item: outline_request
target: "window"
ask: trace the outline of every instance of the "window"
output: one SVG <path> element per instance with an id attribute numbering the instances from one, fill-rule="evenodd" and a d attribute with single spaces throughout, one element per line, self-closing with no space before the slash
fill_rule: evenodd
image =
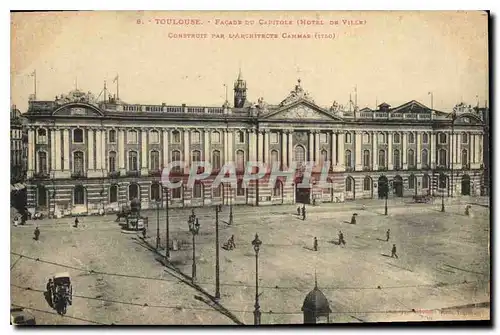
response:
<path id="1" fill-rule="evenodd" d="M 212 153 L 212 168 L 218 170 L 221 168 L 221 162 L 220 151 L 216 150 L 215 149 Z"/>
<path id="2" fill-rule="evenodd" d="M 161 198 L 160 185 L 157 183 L 153 183 L 150 187 L 150 200 L 156 201 L 157 200 L 161 200 Z"/>
<path id="3" fill-rule="evenodd" d="M 370 142 L 370 134 L 366 132 L 364 132 L 363 135 L 363 144 L 369 144 Z"/>
<path id="4" fill-rule="evenodd" d="M 275 144 L 277 144 L 279 141 L 278 137 L 278 133 L 274 132 L 271 132 L 270 135 L 270 143 Z"/>
<path id="5" fill-rule="evenodd" d="M 379 150 L 378 157 L 378 163 L 379 167 L 385 168 L 386 167 L 385 160 L 385 151 L 383 150 Z"/>
<path id="6" fill-rule="evenodd" d="M 203 185 L 200 181 L 196 181 L 193 186 L 193 198 L 196 199 L 200 199 L 203 195 Z"/>
<path id="7" fill-rule="evenodd" d="M 410 133 L 412 132 L 408 133 L 408 143 L 413 144 L 415 143 L 415 137 L 414 133 Z"/>
<path id="8" fill-rule="evenodd" d="M 415 157 L 414 150 L 410 149 L 409 149 L 407 153 L 407 157 L 408 165 L 411 166 L 415 166 Z"/>
<path id="9" fill-rule="evenodd" d="M 43 186 L 38 186 L 37 189 L 37 205 L 40 206 L 47 206 L 47 191 L 45 187 Z"/>
<path id="10" fill-rule="evenodd" d="M 400 169 L 400 154 L 399 150 L 395 149 L 393 153 L 393 160 L 394 168 L 396 169 Z"/>
<path id="11" fill-rule="evenodd" d="M 427 189 L 429 188 L 430 180 L 429 175 L 425 174 L 424 175 L 422 181 L 422 187 L 423 189 Z"/>
<path id="12" fill-rule="evenodd" d="M 138 155 L 136 151 L 130 151 L 128 157 L 128 170 L 131 171 L 137 171 L 138 169 Z"/>
<path id="13" fill-rule="evenodd" d="M 175 151 L 172 151 L 171 156 L 172 157 L 171 162 L 180 162 L 181 160 L 181 152 L 177 150 L 173 150 Z M 178 165 L 177 165 L 172 168 L 172 172 L 179 172 L 181 171 L 181 167 Z"/>
<path id="14" fill-rule="evenodd" d="M 237 184 L 237 190 L 236 195 L 239 196 L 244 196 L 245 194 L 245 188 L 243 186 L 243 181 L 241 180 L 239 180 Z"/>
<path id="15" fill-rule="evenodd" d="M 279 154 L 277 150 L 272 150 L 270 159 L 271 167 L 277 165 L 279 161 Z"/>
<path id="16" fill-rule="evenodd" d="M 428 133 L 423 133 L 422 136 L 422 140 L 423 144 L 428 144 L 429 140 L 429 138 L 427 137 L 429 137 Z"/>
<path id="17" fill-rule="evenodd" d="M 363 153 L 363 167 L 368 168 L 366 167 L 370 167 L 370 151 L 368 150 L 364 150 Z"/>
<path id="18" fill-rule="evenodd" d="M 201 152 L 198 150 L 194 150 L 193 152 L 192 150 L 191 158 L 191 162 L 200 162 L 201 160 Z"/>
<path id="19" fill-rule="evenodd" d="M 159 133 L 157 130 L 151 130 L 149 134 L 149 142 L 153 144 L 158 144 L 160 142 L 160 138 Z"/>
<path id="20" fill-rule="evenodd" d="M 127 133 L 127 143 L 130 144 L 137 144 L 138 142 L 138 134 L 136 130 L 129 130 Z"/>
<path id="21" fill-rule="evenodd" d="M 348 167 L 352 167 L 352 155 L 350 150 L 346 150 L 345 153 L 345 166 Z"/>
<path id="22" fill-rule="evenodd" d="M 172 130 L 172 142 L 175 143 L 179 143 L 181 142 L 180 137 L 180 132 L 178 130 L 174 130 L 173 132 Z"/>
<path id="23" fill-rule="evenodd" d="M 134 199 L 139 199 L 140 201 L 140 192 L 139 185 L 135 183 L 133 183 L 129 185 L 128 190 L 128 200 L 131 201 Z"/>
<path id="24" fill-rule="evenodd" d="M 200 142 L 200 132 L 198 131 L 193 131 L 191 134 L 191 142 L 195 144 L 201 143 Z"/>
<path id="25" fill-rule="evenodd" d="M 367 175 L 364 179 L 363 184 L 363 190 L 366 191 L 370 191 L 372 187 L 372 179 L 368 176 Z"/>
<path id="26" fill-rule="evenodd" d="M 401 140 L 400 135 L 399 133 L 394 133 L 393 136 L 393 141 L 395 144 L 399 144 Z"/>
<path id="27" fill-rule="evenodd" d="M 116 152 L 112 151 L 110 151 L 108 157 L 109 155 L 108 161 L 109 159 L 109 171 L 111 172 L 115 172 L 116 170 Z"/>
<path id="28" fill-rule="evenodd" d="M 39 151 L 38 154 L 38 172 L 43 173 L 47 173 L 48 170 L 47 165 L 47 153 L 43 151 Z"/>
<path id="29" fill-rule="evenodd" d="M 468 144 L 468 135 L 467 133 L 463 133 L 462 136 L 462 141 L 461 139 L 462 144 Z"/>
<path id="30" fill-rule="evenodd" d="M 238 131 L 237 136 L 237 143 L 245 143 L 245 133 L 242 131 Z"/>
<path id="31" fill-rule="evenodd" d="M 85 190 L 82 185 L 77 185 L 73 190 L 73 204 L 76 205 L 84 205 L 85 203 Z"/>
<path id="32" fill-rule="evenodd" d="M 217 198 L 217 197 L 221 197 L 222 195 L 223 184 L 221 182 L 217 188 L 213 188 L 213 193 L 212 197 Z"/>
<path id="33" fill-rule="evenodd" d="M 74 173 L 81 174 L 83 174 L 84 170 L 84 156 L 83 152 L 79 151 L 75 151 L 73 154 L 73 169 Z"/>
<path id="34" fill-rule="evenodd" d="M 412 173 L 412 175 L 410 175 L 408 181 L 408 185 L 409 189 L 415 189 L 415 177 Z"/>
<path id="35" fill-rule="evenodd" d="M 182 189 L 180 188 L 184 187 L 181 184 L 181 186 L 170 189 L 171 198 L 174 199 L 180 199 L 181 197 L 181 193 Z M 179 180 L 174 180 L 173 183 L 175 183 L 179 182 Z"/>
<path id="36" fill-rule="evenodd" d="M 439 144 L 446 144 L 447 142 L 447 135 L 444 133 L 439 133 Z"/>
<path id="37" fill-rule="evenodd" d="M 445 175 L 444 174 L 440 174 L 439 177 L 438 181 L 439 185 L 439 188 L 444 189 L 447 187 L 447 179 Z"/>
<path id="38" fill-rule="evenodd" d="M 116 130 L 112 129 L 113 130 L 109 130 L 108 137 L 109 143 L 116 143 Z"/>
<path id="39" fill-rule="evenodd" d="M 346 133 L 345 136 L 345 143 L 346 143 L 350 144 L 352 140 L 351 135 L 350 133 Z"/>
<path id="40" fill-rule="evenodd" d="M 328 154 L 326 150 L 322 150 L 321 153 L 321 163 L 324 163 L 328 161 Z"/>
<path id="41" fill-rule="evenodd" d="M 446 167 L 447 165 L 447 151 L 444 149 L 440 149 L 438 152 L 438 156 L 439 166 L 442 167 Z"/>
<path id="42" fill-rule="evenodd" d="M 427 167 L 429 165 L 428 158 L 428 151 L 425 149 L 423 149 L 421 155 L 421 160 L 422 166 Z"/>
<path id="43" fill-rule="evenodd" d="M 346 192 L 353 192 L 354 180 L 353 181 L 352 177 L 347 177 L 346 180 L 345 184 Z"/>
<path id="44" fill-rule="evenodd" d="M 461 159 L 462 165 L 467 165 L 469 162 L 468 157 L 468 153 L 467 149 L 463 149 L 461 155 Z"/>
<path id="45" fill-rule="evenodd" d="M 109 201 L 110 203 L 114 203 L 118 202 L 118 186 L 116 185 L 112 185 L 109 190 Z"/>
<path id="46" fill-rule="evenodd" d="M 278 197 L 281 196 L 282 192 L 282 186 L 283 186 L 281 181 L 277 180 L 276 181 L 273 190 L 273 195 L 274 197 Z"/>
<path id="47" fill-rule="evenodd" d="M 243 170 L 244 168 L 244 166 L 245 154 L 243 150 L 238 150 L 236 153 L 236 168 L 239 170 Z"/>
<path id="48" fill-rule="evenodd" d="M 211 139 L 212 143 L 220 143 L 221 137 L 220 132 L 216 131 L 215 131 L 211 133 Z"/>
<path id="49" fill-rule="evenodd" d="M 381 144 L 385 144 L 386 142 L 386 135 L 383 133 L 379 133 L 378 136 L 378 142 Z"/>
<path id="50" fill-rule="evenodd" d="M 160 169 L 160 156 L 159 151 L 155 150 L 152 150 L 150 153 L 150 169 L 153 171 L 159 171 Z"/>
<path id="51" fill-rule="evenodd" d="M 46 144 L 47 142 L 47 131 L 44 129 L 38 129 L 37 134 L 37 143 L 42 144 Z"/>
<path id="52" fill-rule="evenodd" d="M 297 167 L 301 167 L 305 161 L 305 148 L 302 146 L 299 145 L 295 147 L 294 154 L 294 159 L 297 165 Z"/>
<path id="53" fill-rule="evenodd" d="M 78 128 L 73 130 L 73 143 L 82 143 L 84 142 L 83 135 L 83 129 Z"/>
<path id="54" fill-rule="evenodd" d="M 328 138 L 326 133 L 320 133 L 320 143 L 328 143 Z"/>

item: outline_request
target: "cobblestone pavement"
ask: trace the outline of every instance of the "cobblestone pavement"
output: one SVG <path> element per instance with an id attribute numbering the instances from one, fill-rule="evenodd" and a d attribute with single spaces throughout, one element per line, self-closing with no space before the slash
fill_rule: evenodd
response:
<path id="1" fill-rule="evenodd" d="M 220 246 L 234 233 L 237 248 L 232 251 L 220 250 L 221 284 L 221 304 L 243 323 L 252 324 L 255 293 L 255 256 L 251 242 L 257 232 L 263 243 L 259 256 L 259 277 L 262 323 L 302 323 L 301 306 L 306 295 L 314 286 L 315 271 L 319 286 L 331 303 L 333 322 L 347 322 L 444 319 L 449 317 L 428 311 L 489 301 L 489 208 L 473 205 L 471 218 L 463 215 L 464 205 L 470 200 L 458 199 L 447 202 L 445 213 L 439 212 L 440 204 L 412 204 L 410 199 L 389 200 L 389 216 L 383 216 L 383 200 L 374 200 L 343 204 L 323 204 L 316 207 L 308 206 L 308 217 L 304 222 L 296 216 L 296 206 L 248 207 L 234 207 L 234 224 L 227 225 L 228 208 L 224 207 L 220 217 Z M 212 308 L 203 293 L 182 282 L 156 260 L 157 256 L 134 234 L 123 234 L 112 216 L 81 218 L 79 228 L 71 228 L 73 218 L 37 221 L 42 233 L 40 242 L 33 241 L 33 225 L 12 228 L 11 251 L 17 253 L 80 269 L 65 269 L 72 274 L 75 298 L 65 317 L 38 311 L 33 312 L 40 324 L 84 324 L 90 321 L 109 324 L 234 324 L 233 320 Z M 196 245 L 198 285 L 213 295 L 215 291 L 215 214 L 212 207 L 196 209 L 201 226 Z M 12 256 L 11 284 L 43 290 L 47 279 L 55 272 L 66 271 L 62 266 Z M 192 246 L 186 222 L 190 209 L 170 210 L 170 238 L 181 242 L 181 250 L 171 251 L 171 263 L 186 275 L 191 276 Z M 23 306 L 51 312 L 42 293 L 13 286 L 11 290 L 12 302 Z M 156 247 L 156 211 L 145 211 L 150 223 L 146 242 Z M 159 214 L 160 248 L 165 244 L 165 217 L 163 209 Z M 347 243 L 344 248 L 337 245 L 338 230 L 343 231 Z M 392 242 L 397 245 L 399 259 L 390 258 Z M 356 226 L 348 223 L 353 212 L 359 213 Z M 312 242 L 316 235 L 320 250 L 312 251 Z M 385 231 L 391 229 L 391 241 L 385 242 Z M 88 273 L 90 269 L 107 273 Z"/>

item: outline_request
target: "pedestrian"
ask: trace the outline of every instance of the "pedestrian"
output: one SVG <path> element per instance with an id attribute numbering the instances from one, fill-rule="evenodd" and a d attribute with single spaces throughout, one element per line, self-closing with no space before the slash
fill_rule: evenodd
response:
<path id="1" fill-rule="evenodd" d="M 344 239 L 344 235 L 343 235 L 342 231 L 339 231 L 339 236 L 338 234 L 339 240 L 339 245 L 346 245 L 346 243 Z"/>
<path id="2" fill-rule="evenodd" d="M 147 233 L 145 226 L 142 230 L 142 235 L 144 239 L 146 238 L 147 234 Z"/>
<path id="3" fill-rule="evenodd" d="M 299 205 L 297 208 L 297 216 L 300 216 L 301 214 L 301 208 Z"/>
<path id="4" fill-rule="evenodd" d="M 76 217 L 74 223 L 74 227 L 77 228 L 78 228 L 78 226 L 79 222 L 78 217 Z"/>
<path id="5" fill-rule="evenodd" d="M 391 258 L 398 258 L 397 253 L 396 246 L 397 245 L 393 244 L 391 252 Z"/>
<path id="6" fill-rule="evenodd" d="M 389 241 L 390 237 L 390 229 L 388 229 L 386 233 L 386 241 Z"/>
<path id="7" fill-rule="evenodd" d="M 470 209 L 471 207 L 468 203 L 465 208 L 465 216 L 470 216 L 471 212 L 470 214 Z"/>
<path id="8" fill-rule="evenodd" d="M 19 226 L 18 225 L 18 223 L 19 219 L 17 215 L 14 219 L 14 223 L 13 221 L 15 227 Z"/>
<path id="9" fill-rule="evenodd" d="M 235 242 L 234 239 L 234 235 L 231 235 L 231 236 L 228 242 L 229 247 L 232 249 L 236 248 Z"/>
<path id="10" fill-rule="evenodd" d="M 35 237 L 34 237 L 37 242 L 39 239 L 40 233 L 40 229 L 39 231 L 38 225 L 35 229 L 34 234 Z"/>
<path id="11" fill-rule="evenodd" d="M 351 218 L 351 222 L 349 223 L 353 224 L 356 224 L 356 218 L 357 214 L 355 213 L 354 213 Z"/>
<path id="12" fill-rule="evenodd" d="M 314 237 L 313 245 L 314 251 L 318 251 L 318 242 L 316 237 Z"/>
<path id="13" fill-rule="evenodd" d="M 306 211 L 305 204 L 302 208 L 302 220 L 304 221 L 306 218 Z"/>

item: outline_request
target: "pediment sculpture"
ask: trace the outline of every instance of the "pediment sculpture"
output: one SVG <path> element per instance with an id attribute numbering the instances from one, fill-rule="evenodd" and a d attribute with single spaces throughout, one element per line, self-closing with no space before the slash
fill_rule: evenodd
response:
<path id="1" fill-rule="evenodd" d="M 302 80 L 298 79 L 298 83 L 299 84 L 295 85 L 295 89 L 291 91 L 289 95 L 280 103 L 280 106 L 283 106 L 291 104 L 301 99 L 306 100 L 314 104 L 314 100 L 310 97 L 309 93 L 304 90 L 301 86 L 301 81 Z"/>
<path id="2" fill-rule="evenodd" d="M 330 112 L 335 113 L 345 112 L 344 111 L 344 106 L 340 104 L 336 101 L 335 100 L 332 104 L 332 106 L 330 108 Z"/>
<path id="3" fill-rule="evenodd" d="M 90 92 L 86 93 L 76 89 L 72 91 L 67 94 L 62 94 L 58 97 L 59 96 L 56 96 L 55 101 L 58 105 L 63 105 L 63 104 L 79 102 L 87 103 L 95 105 L 97 105 L 97 101 L 96 100 L 95 95 Z"/>

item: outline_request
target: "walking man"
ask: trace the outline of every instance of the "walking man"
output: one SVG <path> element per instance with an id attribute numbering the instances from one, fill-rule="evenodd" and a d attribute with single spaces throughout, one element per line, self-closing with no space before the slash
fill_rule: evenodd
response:
<path id="1" fill-rule="evenodd" d="M 338 234 L 339 240 L 339 245 L 346 245 L 346 243 L 344 239 L 344 235 L 343 235 L 342 231 L 339 231 L 339 236 Z"/>
<path id="2" fill-rule="evenodd" d="M 37 242 L 39 239 L 40 233 L 40 229 L 39 231 L 38 225 L 35 229 L 34 234 L 35 237 L 34 237 Z"/>
<path id="3" fill-rule="evenodd" d="M 391 258 L 398 258 L 397 253 L 396 246 L 397 245 L 393 244 L 391 252 Z"/>
<path id="4" fill-rule="evenodd" d="M 318 251 L 318 242 L 316 237 L 314 237 L 313 245 L 314 251 Z"/>
<path id="5" fill-rule="evenodd" d="M 297 216 L 300 216 L 301 214 L 301 208 L 299 205 L 297 208 Z"/>
<path id="6" fill-rule="evenodd" d="M 145 227 L 142 229 L 142 235 L 145 240 L 147 236 L 147 231 Z"/>
<path id="7" fill-rule="evenodd" d="M 303 205 L 302 210 L 302 220 L 304 221 L 306 218 L 306 210 L 305 205 Z"/>
<path id="8" fill-rule="evenodd" d="M 79 222 L 78 217 L 76 217 L 74 223 L 74 227 L 77 228 L 78 228 L 78 226 Z"/>
<path id="9" fill-rule="evenodd" d="M 390 237 L 390 229 L 388 229 L 386 233 L 386 241 L 389 241 Z"/>

